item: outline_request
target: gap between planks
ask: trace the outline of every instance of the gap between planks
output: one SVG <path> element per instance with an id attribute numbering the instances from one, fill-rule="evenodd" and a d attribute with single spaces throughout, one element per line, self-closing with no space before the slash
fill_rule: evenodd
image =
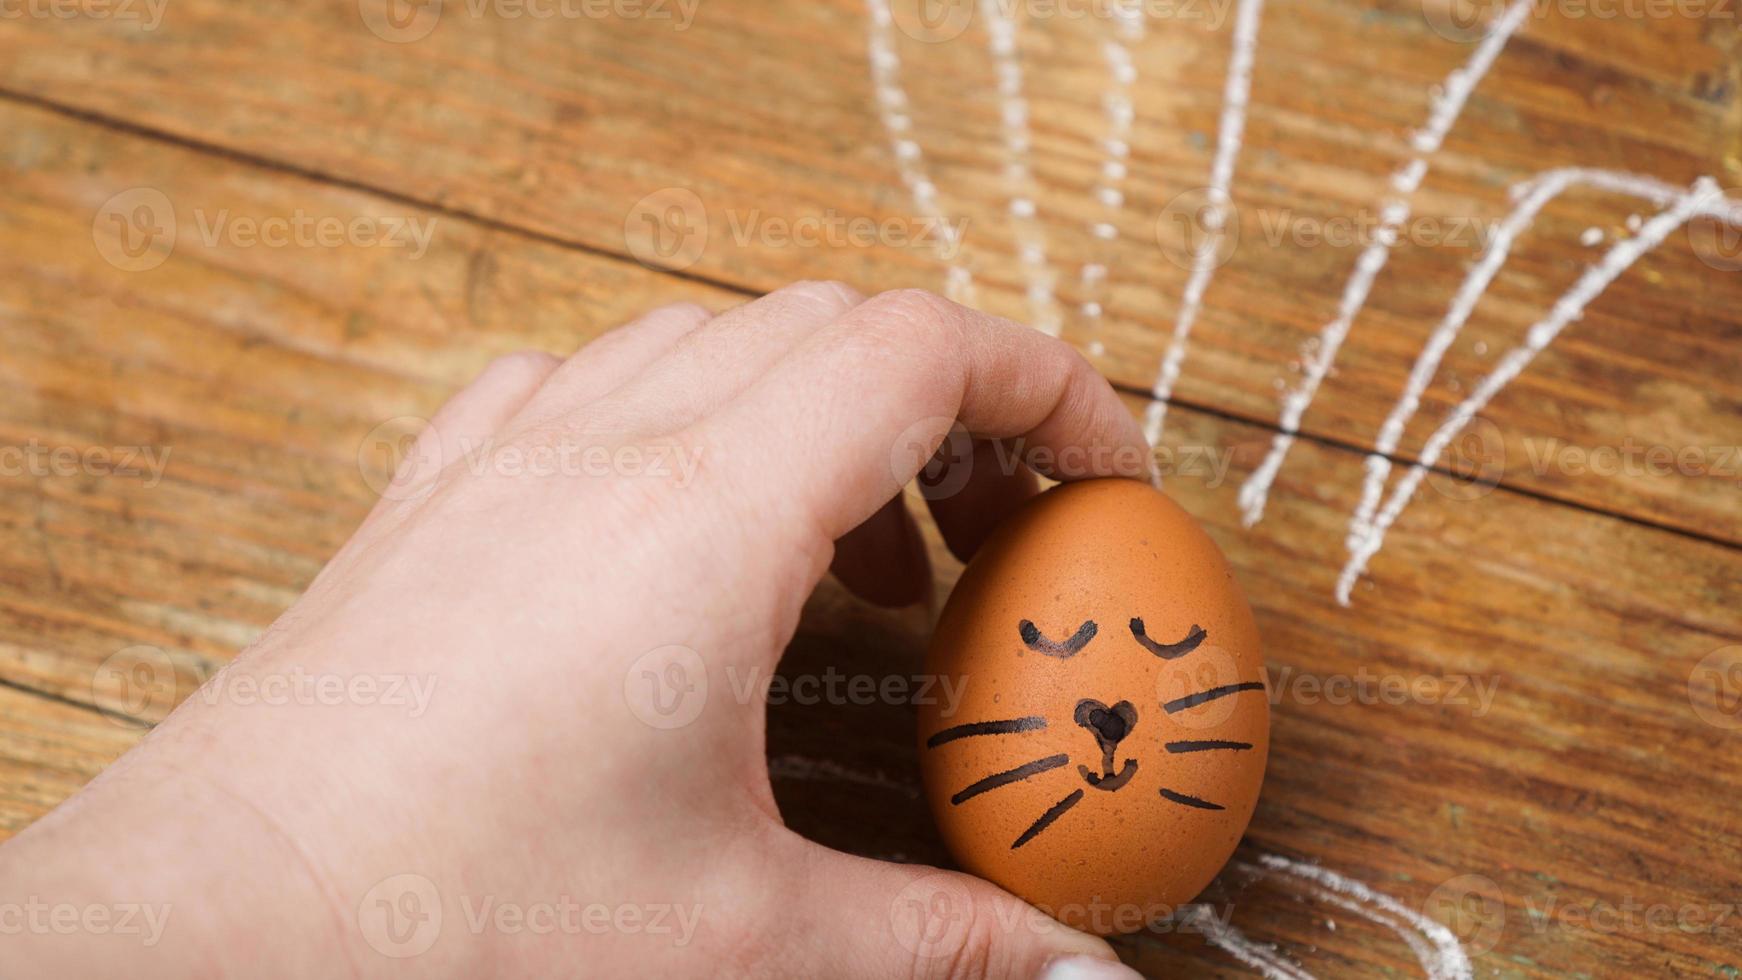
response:
<path id="1" fill-rule="evenodd" d="M 621 264 L 634 265 L 658 274 L 754 299 L 763 293 L 746 285 L 687 270 L 654 269 L 625 254 L 503 220 L 433 202 L 366 182 L 122 119 L 0 86 L 0 102 L 11 102 L 131 136 L 322 185 L 366 195 L 486 229 Z M 1674 526 L 1650 518 L 1562 497 L 1545 491 L 1517 486 L 1501 479 L 1494 488 L 1535 500 L 1742 553 L 1742 545 L 1693 529 Z M 1339 451 L 1381 458 L 1395 465 L 1413 467 L 1420 461 L 1402 453 L 1384 454 L 1344 438 L 1303 429 L 1293 436 Z M 1175 397 L 1167 399 L 1168 407 L 1179 407 L 1279 435 L 1278 423 Z M 1114 390 L 1149 402 L 1155 399 L 1152 391 L 1134 385 L 1109 381 Z M 1436 464 L 1426 470 L 1456 479 L 1457 475 L 1444 465 Z"/>

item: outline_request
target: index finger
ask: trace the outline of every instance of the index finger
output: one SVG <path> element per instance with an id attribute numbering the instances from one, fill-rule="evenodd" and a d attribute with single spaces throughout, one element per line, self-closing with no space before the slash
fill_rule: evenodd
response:
<path id="1" fill-rule="evenodd" d="M 1122 406 L 1110 385 L 1071 346 L 1007 320 L 984 314 L 921 290 L 881 293 L 830 323 L 789 354 L 743 395 L 694 431 L 699 442 L 723 450 L 735 481 L 763 481 L 760 489 L 799 508 L 798 516 L 831 541 L 865 520 L 925 467 L 957 418 L 975 436 L 1012 441 L 1021 460 L 1042 474 L 1061 480 L 1114 476 L 1148 478 L 1151 452 L 1138 423 Z"/>

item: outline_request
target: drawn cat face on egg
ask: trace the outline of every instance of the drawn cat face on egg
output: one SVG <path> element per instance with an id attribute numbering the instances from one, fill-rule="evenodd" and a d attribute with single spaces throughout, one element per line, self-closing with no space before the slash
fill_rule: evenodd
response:
<path id="1" fill-rule="evenodd" d="M 1064 485 L 1038 497 L 1002 527 L 968 567 L 942 615 L 928 657 L 928 670 L 952 678 L 961 690 L 960 704 L 921 707 L 920 760 L 928 799 L 945 842 L 963 868 L 996 882 L 1076 927 L 1104 933 L 1133 931 L 1196 895 L 1232 853 L 1255 806 L 1268 748 L 1268 712 L 1256 626 L 1219 550 L 1189 516 L 1156 490 L 1130 481 L 1104 480 Z M 1123 907 L 1123 921 L 1092 921 L 1093 908 Z"/>

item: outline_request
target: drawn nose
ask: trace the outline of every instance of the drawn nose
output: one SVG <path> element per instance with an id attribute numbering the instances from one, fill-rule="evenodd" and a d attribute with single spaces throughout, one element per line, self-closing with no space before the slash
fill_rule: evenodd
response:
<path id="1" fill-rule="evenodd" d="M 1110 708 L 1098 700 L 1084 699 L 1076 706 L 1074 717 L 1076 724 L 1090 731 L 1104 750 L 1110 750 L 1126 737 L 1135 726 L 1137 719 L 1135 708 L 1127 701 L 1121 701 Z"/>

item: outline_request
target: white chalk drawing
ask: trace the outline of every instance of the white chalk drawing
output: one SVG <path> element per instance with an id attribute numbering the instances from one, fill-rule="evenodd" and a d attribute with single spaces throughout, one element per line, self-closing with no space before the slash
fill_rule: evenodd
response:
<path id="1" fill-rule="evenodd" d="M 1267 980 L 1313 980 L 1313 975 L 1289 960 L 1272 945 L 1252 940 L 1228 922 L 1221 920 L 1206 905 L 1191 906 L 1184 916 L 1184 921 L 1203 935 L 1208 942 L 1220 948 L 1244 964 L 1251 967 Z"/>
<path id="2" fill-rule="evenodd" d="M 1345 541 L 1349 555 L 1334 588 L 1343 605 L 1427 474 L 1465 427 L 1616 279 L 1688 221 L 1700 216 L 1742 227 L 1742 201 L 1726 197 L 1707 176 L 1682 189 L 1647 176 L 1582 167 L 1546 171 L 1513 187 L 1514 206 L 1465 278 L 1417 359 L 1365 462 L 1364 486 Z M 1650 219 L 1628 215 L 1625 236 L 1614 241 L 1430 434 L 1417 459 L 1386 495 L 1395 452 L 1450 347 L 1506 262 L 1515 244 L 1549 203 L 1567 191 L 1580 188 L 1632 196 L 1660 208 Z M 1433 96 L 1426 124 L 1411 136 L 1409 160 L 1392 174 L 1374 238 L 1362 251 L 1340 297 L 1336 314 L 1302 350 L 1303 380 L 1283 396 L 1276 435 L 1264 460 L 1240 489 L 1238 501 L 1247 527 L 1262 519 L 1268 495 L 1307 412 L 1411 214 L 1411 201 L 1468 99 L 1527 18 L 1534 0 L 1512 0 L 1462 66 L 1451 72 Z M 1161 437 L 1169 400 L 1184 363 L 1192 329 L 1219 261 L 1217 244 L 1232 211 L 1231 184 L 1244 133 L 1263 0 L 1238 0 L 1203 230 L 1144 420 L 1152 444 Z M 1013 22 L 999 0 L 980 0 L 999 77 L 1007 187 L 1036 327 L 1056 335 L 1060 328 L 1042 229 L 1035 214 L 1028 123 Z M 1318 865 L 1269 854 L 1240 868 L 1391 930 L 1409 947 L 1430 980 L 1471 980 L 1471 961 L 1452 930 L 1370 887 Z M 1099 321 L 1128 165 L 1132 88 L 1137 78 L 1130 45 L 1143 37 L 1142 13 L 1136 11 L 1101 48 L 1110 76 L 1101 174 L 1094 191 L 1103 216 L 1089 226 L 1093 240 L 1106 245 L 1080 270 L 1081 314 L 1091 326 Z M 911 126 L 890 39 L 887 0 L 870 0 L 872 73 L 882 120 L 895 150 L 898 170 L 922 214 L 942 216 Z M 1204 906 L 1183 913 L 1210 942 L 1270 980 L 1310 980 L 1312 974 L 1276 946 L 1252 940 Z M 952 297 L 972 294 L 967 268 L 951 263 L 946 278 Z M 1608 236 L 1590 227 L 1578 237 L 1582 246 L 1596 248 Z M 814 776 L 815 766 L 789 767 Z"/>
<path id="3" fill-rule="evenodd" d="M 1100 210 L 1100 217 L 1090 222 L 1091 256 L 1079 270 L 1079 311 L 1091 331 L 1102 317 L 1110 260 L 1119 237 L 1118 222 L 1125 205 L 1123 186 L 1129 170 L 1130 136 L 1135 116 L 1132 92 L 1138 77 L 1131 50 L 1145 36 L 1145 12 L 1139 0 L 1114 0 L 1110 11 L 1115 25 L 1111 35 L 1102 41 L 1101 49 L 1108 76 L 1108 86 L 1102 97 L 1105 125 L 1101 141 L 1101 163 L 1093 193 Z"/>
<path id="4" fill-rule="evenodd" d="M 893 18 L 887 0 L 867 0 L 869 23 L 867 47 L 872 85 L 880 121 L 890 142 L 898 174 L 925 224 L 937 230 L 937 249 L 946 266 L 946 295 L 957 302 L 972 305 L 976 297 L 971 272 L 956 258 L 962 253 L 957 228 L 947 219 L 937 200 L 937 186 L 929 175 L 922 149 L 914 134 L 908 96 L 901 82 L 901 64 L 893 38 Z"/>
<path id="5" fill-rule="evenodd" d="M 1305 375 L 1299 385 L 1284 394 L 1278 432 L 1266 457 L 1240 488 L 1238 500 L 1247 527 L 1261 519 L 1271 487 L 1298 432 L 1301 420 L 1334 362 L 1354 320 L 1364 306 L 1374 282 L 1385 265 L 1400 230 L 1411 214 L 1410 200 L 1427 174 L 1430 157 L 1438 151 L 1469 97 L 1533 8 L 1533 0 L 1514 0 L 1491 26 L 1466 63 L 1448 75 L 1430 106 L 1428 123 L 1411 137 L 1412 158 L 1391 176 L 1390 192 L 1380 208 L 1381 223 L 1372 240 L 1361 253 L 1340 300 L 1336 316 L 1322 328 L 1316 342 L 1302 352 Z"/>
<path id="6" fill-rule="evenodd" d="M 1037 217 L 1036 189 L 1030 162 L 1032 140 L 1028 121 L 1029 107 L 1023 92 L 1023 75 L 1017 47 L 1017 24 L 1006 4 L 998 0 L 981 0 L 978 10 L 985 23 L 996 76 L 1004 154 L 1004 180 L 1009 193 L 1008 212 L 1015 228 L 1018 256 L 1024 272 L 1033 327 L 1055 337 L 1061 330 L 1061 319 L 1055 296 L 1055 274 L 1048 261 L 1045 233 Z"/>
<path id="7" fill-rule="evenodd" d="M 1399 443 L 1441 361 L 1514 246 L 1545 205 L 1569 189 L 1581 187 L 1635 196 L 1660 207 L 1742 227 L 1742 202 L 1689 192 L 1649 177 L 1572 166 L 1538 175 L 1513 189 L 1517 202 L 1465 279 L 1414 365 L 1399 399 L 1377 434 L 1346 540 L 1349 557 L 1333 589 L 1338 602 L 1348 605 L 1353 589 L 1416 489 L 1463 427 L 1609 284 L 1681 223 L 1665 212 L 1656 218 L 1670 226 L 1660 234 L 1647 234 L 1656 226 L 1637 215 L 1627 216 L 1628 237 L 1616 242 L 1532 329 L 1525 344 L 1511 352 L 1430 437 L 1416 463 L 1384 496 Z M 1308 410 L 1412 212 L 1411 200 L 1467 101 L 1528 17 L 1532 0 L 1513 0 L 1489 26 L 1469 58 L 1436 88 L 1424 126 L 1410 136 L 1411 157 L 1392 176 L 1372 241 L 1362 250 L 1340 296 L 1336 315 L 1302 348 L 1300 384 L 1284 390 L 1278 424 L 1268 454 L 1240 488 L 1238 502 L 1248 527 L 1262 518 L 1269 494 Z M 1231 183 L 1243 138 L 1263 0 L 1238 0 L 1203 230 L 1146 411 L 1145 432 L 1157 443 L 1203 300 L 1220 262 L 1217 244 L 1233 211 Z M 1006 177 L 1019 191 L 1010 203 L 1039 328 L 1058 333 L 1050 269 L 1033 204 L 1027 116 L 1010 12 L 996 0 L 978 0 L 992 40 L 1005 122 Z M 924 176 L 922 155 L 908 133 L 905 96 L 898 87 L 899 63 L 889 51 L 887 0 L 871 0 L 873 70 L 879 105 L 897 152 L 897 165 L 923 211 L 935 208 L 935 188 Z M 1106 99 L 1110 134 L 1132 124 L 1128 87 L 1136 78 L 1129 45 L 1143 36 L 1139 11 L 1136 24 L 1121 20 L 1103 50 L 1113 82 Z M 1121 206 L 1129 143 L 1109 138 L 1096 197 L 1104 208 Z M 1092 326 L 1103 315 L 1100 299 L 1110 261 L 1097 258 L 1082 267 L 1083 313 Z M 953 296 L 969 282 L 965 267 L 952 265 L 947 275 Z M 1090 225 L 1096 240 L 1117 241 L 1111 220 Z M 1607 239 L 1601 229 L 1587 228 L 1578 239 L 1594 249 Z M 1105 349 L 1092 335 L 1085 341 L 1091 350 Z"/>
<path id="8" fill-rule="evenodd" d="M 1469 980 L 1473 975 L 1472 965 L 1456 935 L 1445 926 L 1360 882 L 1317 865 L 1270 854 L 1259 857 L 1259 868 L 1284 876 L 1288 886 L 1392 930 L 1410 948 L 1430 980 Z"/>
<path id="9" fill-rule="evenodd" d="M 1377 518 L 1364 518 L 1376 504 L 1388 467 L 1380 468 L 1369 457 L 1367 485 L 1349 537 L 1351 556 L 1339 577 L 1335 595 L 1346 605 L 1352 587 L 1431 467 L 1464 427 L 1583 311 L 1586 306 L 1641 257 L 1693 217 L 1702 214 L 1726 221 L 1738 216 L 1733 203 L 1726 200 L 1714 182 L 1703 177 L 1651 219 L 1643 222 L 1632 236 L 1619 240 L 1552 305 L 1550 312 L 1527 331 L 1525 342 L 1512 349 L 1428 438 L 1417 461 L 1401 479 Z M 1563 188 L 1565 179 L 1540 183 L 1520 206 L 1539 209 Z M 1489 257 L 1496 259 L 1486 274 L 1490 278 L 1506 256 L 1502 249 L 1507 241 L 1497 236 Z M 1440 343 L 1439 351 L 1424 351 L 1424 356 L 1442 353 L 1450 338 Z M 1472 276 L 1483 274 L 1486 261 L 1471 272 Z M 1454 297 L 1454 315 L 1464 294 Z M 1430 339 L 1430 350 L 1440 338 Z"/>
<path id="10" fill-rule="evenodd" d="M 1224 95 L 1204 222 L 1205 239 L 1197 245 L 1170 341 L 1152 390 L 1153 398 L 1146 409 L 1145 432 L 1152 445 L 1159 442 L 1165 421 L 1165 413 L 1185 358 L 1188 341 L 1203 299 L 1219 263 L 1220 242 L 1230 215 L 1230 187 L 1243 136 L 1263 0 L 1239 0 L 1232 37 L 1230 60 L 1224 87 Z"/>

